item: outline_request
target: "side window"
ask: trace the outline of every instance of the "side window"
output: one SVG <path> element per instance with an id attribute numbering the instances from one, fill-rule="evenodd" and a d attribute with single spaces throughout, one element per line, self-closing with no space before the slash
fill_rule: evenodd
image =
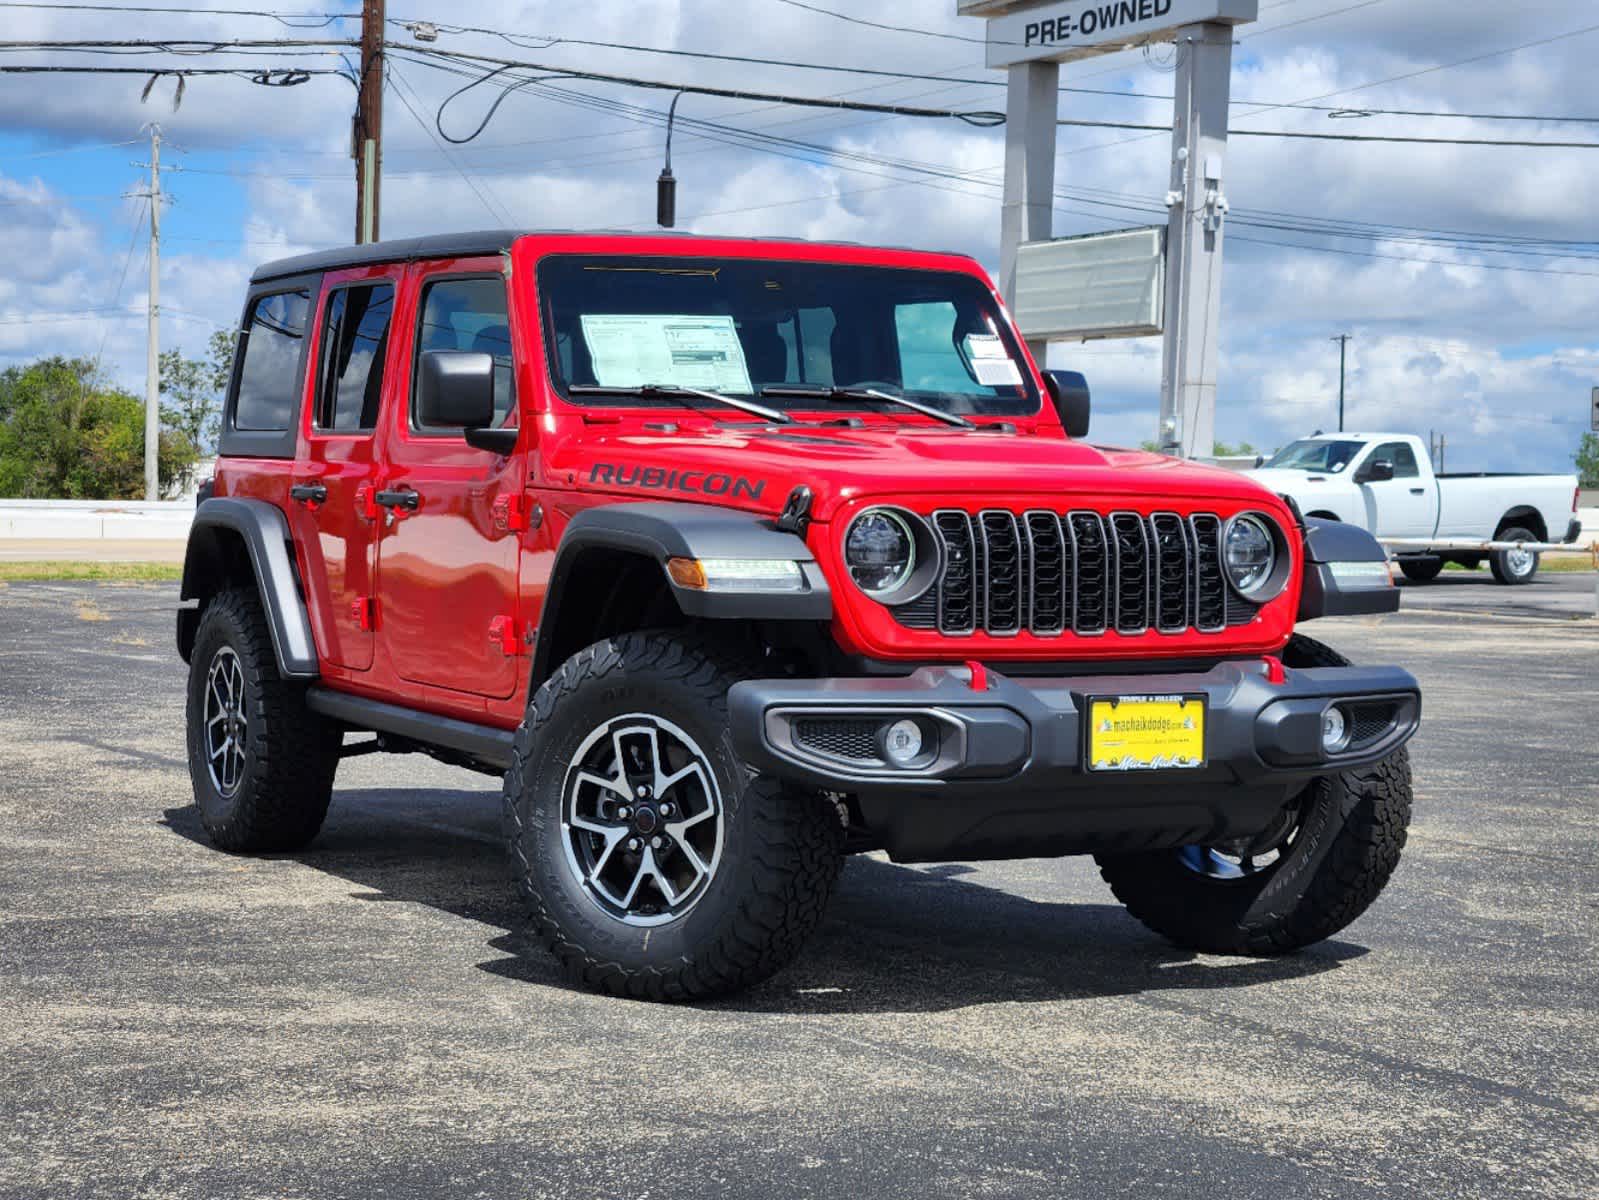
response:
<path id="1" fill-rule="evenodd" d="M 511 337 L 504 283 L 500 278 L 446 278 L 425 285 L 416 341 L 416 358 L 429 351 L 465 351 L 491 354 L 495 361 L 495 427 L 514 427 L 517 422 Z M 412 426 L 418 429 L 428 430 L 417 419 L 413 386 Z M 438 429 L 434 431 L 460 434 L 458 429 Z"/>
<path id="2" fill-rule="evenodd" d="M 232 426 L 240 431 L 288 431 L 295 408 L 299 363 L 311 307 L 310 292 L 299 290 L 260 296 L 252 305 L 242 333 L 241 362 Z"/>
<path id="3" fill-rule="evenodd" d="M 1380 446 L 1372 455 L 1371 461 L 1384 459 L 1394 464 L 1394 474 L 1396 479 L 1419 477 L 1419 468 L 1413 451 L 1408 443 L 1388 443 Z"/>
<path id="4" fill-rule="evenodd" d="M 392 283 L 342 288 L 329 296 L 323 323 L 314 423 L 318 430 L 337 432 L 369 431 L 376 428 L 394 299 Z"/>

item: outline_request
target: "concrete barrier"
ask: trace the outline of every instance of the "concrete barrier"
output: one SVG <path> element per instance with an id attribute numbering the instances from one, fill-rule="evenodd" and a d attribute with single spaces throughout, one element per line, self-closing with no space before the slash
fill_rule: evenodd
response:
<path id="1" fill-rule="evenodd" d="M 91 540 L 182 541 L 187 538 L 195 507 L 192 501 L 159 502 L 0 500 L 0 540 L 87 541 Z"/>

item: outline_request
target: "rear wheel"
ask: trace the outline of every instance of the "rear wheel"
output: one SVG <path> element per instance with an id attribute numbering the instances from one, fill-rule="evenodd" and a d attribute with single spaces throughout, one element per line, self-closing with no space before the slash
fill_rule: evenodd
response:
<path id="1" fill-rule="evenodd" d="M 789 789 L 752 775 L 734 753 L 728 729 L 727 691 L 751 671 L 692 634 L 635 634 L 599 643 L 574 656 L 536 692 L 517 737 L 515 757 L 505 783 L 505 815 L 514 876 L 528 905 L 539 937 L 575 982 L 597 990 L 651 1000 L 700 1000 L 756 984 L 788 963 L 820 921 L 842 862 L 843 826 L 836 807 L 818 794 Z"/>
<path id="2" fill-rule="evenodd" d="M 1503 585 L 1516 586 L 1528 584 L 1534 579 L 1540 567 L 1541 557 L 1538 553 L 1522 549 L 1512 549 L 1493 552 L 1490 558 L 1491 569 L 1497 581 Z M 1524 542 L 1535 543 L 1540 540 L 1534 532 L 1523 527 L 1518 526 L 1504 529 L 1494 539 L 1501 542 Z"/>
<path id="3" fill-rule="evenodd" d="M 1291 801 L 1271 827 L 1251 838 L 1148 854 L 1097 857 L 1103 877 L 1133 917 L 1180 946 L 1211 953 L 1269 956 L 1291 952 L 1335 934 L 1358 918 L 1383 890 L 1396 867 L 1406 839 L 1411 810 L 1411 777 L 1407 753 L 1401 750 L 1383 762 L 1314 781 Z M 1343 656 L 1310 639 L 1295 635 L 1282 658 L 1291 667 L 1348 666 Z"/>
<path id="4" fill-rule="evenodd" d="M 1426 558 L 1402 559 L 1399 564 L 1406 578 L 1412 582 L 1420 584 L 1434 581 L 1443 570 L 1444 564 L 1443 558 Z"/>
<path id="5" fill-rule="evenodd" d="M 343 733 L 305 708 L 303 687 L 280 677 L 267 624 L 258 596 L 250 589 L 233 589 L 212 597 L 201 617 L 191 655 L 187 713 L 189 767 L 195 797 L 205 831 L 219 848 L 234 853 L 291 851 L 303 847 L 316 836 L 326 816 Z"/>

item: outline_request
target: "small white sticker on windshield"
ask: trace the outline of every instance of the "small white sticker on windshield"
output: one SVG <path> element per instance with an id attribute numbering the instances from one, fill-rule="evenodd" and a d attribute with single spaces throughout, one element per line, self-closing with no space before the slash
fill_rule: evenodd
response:
<path id="1" fill-rule="evenodd" d="M 741 342 L 732 316 L 709 315 L 582 315 L 581 324 L 600 386 L 625 388 L 654 385 L 686 387 L 718 392 L 752 394 L 753 390 Z"/>
<path id="2" fill-rule="evenodd" d="M 1008 386 L 1020 386 L 1023 382 L 1019 368 L 1010 357 L 1000 337 L 990 334 L 970 334 L 965 340 L 966 350 L 973 374 L 980 385 L 989 387 Z"/>

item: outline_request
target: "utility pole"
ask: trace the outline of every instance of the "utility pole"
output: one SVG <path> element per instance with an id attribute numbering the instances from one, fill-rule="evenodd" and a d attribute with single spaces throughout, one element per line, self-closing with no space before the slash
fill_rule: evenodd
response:
<path id="1" fill-rule="evenodd" d="M 1330 339 L 1340 344 L 1340 366 L 1338 420 L 1338 432 L 1344 432 L 1345 426 L 1345 410 L 1347 346 L 1353 335 L 1343 334 Z"/>
<path id="2" fill-rule="evenodd" d="M 356 165 L 356 244 L 363 244 L 380 240 L 380 209 L 383 99 L 383 45 L 386 16 L 386 0 L 362 0 L 361 62 L 358 101 L 352 129 L 352 152 Z"/>
<path id="3" fill-rule="evenodd" d="M 150 214 L 151 228 L 149 258 L 146 406 L 144 458 L 146 499 L 153 502 L 160 499 L 158 465 L 160 420 L 159 399 L 159 277 L 161 196 L 160 167 L 161 130 L 159 125 L 151 124 L 150 198 Z"/>

